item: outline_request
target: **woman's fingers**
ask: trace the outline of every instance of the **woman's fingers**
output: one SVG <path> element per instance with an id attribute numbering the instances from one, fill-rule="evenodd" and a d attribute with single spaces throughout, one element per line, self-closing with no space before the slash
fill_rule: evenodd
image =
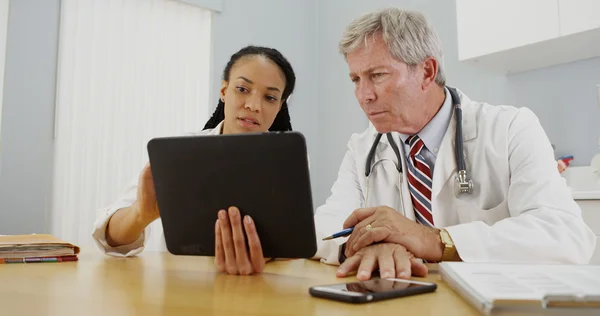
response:
<path id="1" fill-rule="evenodd" d="M 225 254 L 222 241 L 219 220 L 217 220 L 215 226 L 215 258 L 214 262 L 220 272 L 224 272 L 226 271 L 225 262 Z"/>
<path id="2" fill-rule="evenodd" d="M 229 207 L 229 219 L 231 224 L 231 228 L 234 248 L 235 257 L 236 269 L 241 275 L 250 275 L 253 271 L 252 266 L 250 262 L 246 246 L 246 239 L 244 235 L 244 230 L 242 226 L 242 221 L 241 216 L 239 210 L 235 207 Z"/>
<path id="3" fill-rule="evenodd" d="M 246 233 L 248 239 L 248 243 L 250 255 L 250 260 L 254 269 L 254 273 L 259 273 L 263 271 L 266 260 L 264 258 L 261 244 L 254 222 L 251 217 L 247 215 L 244 218 L 244 225 Z"/>
<path id="4" fill-rule="evenodd" d="M 228 274 L 238 274 L 235 252 L 235 247 L 233 243 L 233 239 L 231 227 L 228 214 L 225 210 L 221 210 L 218 214 L 221 234 L 221 238 L 224 250 L 225 256 L 225 264 L 226 270 Z"/>

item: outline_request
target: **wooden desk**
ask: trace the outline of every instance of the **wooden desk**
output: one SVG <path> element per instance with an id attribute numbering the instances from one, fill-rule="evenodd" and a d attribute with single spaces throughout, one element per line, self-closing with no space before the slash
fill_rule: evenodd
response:
<path id="1" fill-rule="evenodd" d="M 104 255 L 92 248 L 82 251 L 79 262 L 63 263 L 8 264 L 0 265 L 0 309 L 2 315 L 111 315 L 327 315 L 420 315 L 477 315 L 479 314 L 442 282 L 437 272 L 431 272 L 425 280 L 436 282 L 439 288 L 433 293 L 360 305 L 355 305 L 310 297 L 308 291 L 309 286 L 354 281 L 355 278 L 337 279 L 335 275 L 336 267 L 309 260 L 280 261 L 267 264 L 266 270 L 262 275 L 242 277 L 216 273 L 211 257 L 177 257 L 166 253 L 146 252 L 136 258 L 116 258 Z"/>

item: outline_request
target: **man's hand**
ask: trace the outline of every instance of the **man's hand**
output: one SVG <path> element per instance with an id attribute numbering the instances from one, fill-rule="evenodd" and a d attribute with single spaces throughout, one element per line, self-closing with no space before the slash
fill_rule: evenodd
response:
<path id="1" fill-rule="evenodd" d="M 346 244 L 346 250 L 345 254 L 348 258 L 353 255 L 358 251 L 372 244 L 380 242 L 393 243 L 403 246 L 416 257 L 430 261 L 441 261 L 444 246 L 440 238 L 438 229 L 428 227 L 410 220 L 395 210 L 389 207 L 384 206 L 380 207 L 357 209 L 348 217 L 344 223 L 344 228 L 355 227 Z"/>
<path id="2" fill-rule="evenodd" d="M 234 207 L 230 207 L 228 211 L 223 210 L 219 211 L 217 220 L 215 226 L 215 257 L 214 262 L 220 272 L 226 272 L 233 275 L 248 275 L 262 272 L 264 268 L 266 261 L 263 255 L 261 244 L 254 222 L 248 215 L 243 218 L 243 228 L 242 225 L 242 218 L 238 208 Z M 245 230 L 248 239 L 247 243 L 244 234 Z"/>
<path id="3" fill-rule="evenodd" d="M 412 275 L 423 277 L 427 275 L 428 270 L 426 266 L 403 247 L 397 244 L 389 243 L 381 243 L 363 248 L 347 259 L 339 268 L 337 272 L 337 277 L 345 277 L 353 271 L 357 271 L 357 278 L 364 281 L 370 279 L 372 273 L 375 269 L 379 268 L 381 278 L 397 278 L 408 279 Z"/>

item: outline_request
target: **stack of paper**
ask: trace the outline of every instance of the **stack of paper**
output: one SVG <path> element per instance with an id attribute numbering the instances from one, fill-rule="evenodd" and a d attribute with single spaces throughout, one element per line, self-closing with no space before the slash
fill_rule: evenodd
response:
<path id="1" fill-rule="evenodd" d="M 543 314 L 572 315 L 600 315 L 600 266 L 570 265 L 545 265 L 501 264 L 445 262 L 439 264 L 442 279 L 447 283 L 483 314 L 491 314 L 502 313 L 511 311 L 517 314 L 527 310 L 531 312 L 539 311 Z"/>
<path id="2" fill-rule="evenodd" d="M 79 252 L 80 248 L 50 235 L 40 234 L 33 234 L 31 235 L 16 235 L 0 236 L 0 263 L 24 263 L 47 262 L 54 262 L 77 261 L 77 256 Z"/>

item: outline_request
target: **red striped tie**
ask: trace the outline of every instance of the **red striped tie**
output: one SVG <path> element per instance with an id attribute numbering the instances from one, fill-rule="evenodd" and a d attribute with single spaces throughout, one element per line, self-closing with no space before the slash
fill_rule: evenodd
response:
<path id="1" fill-rule="evenodd" d="M 425 147 L 424 142 L 417 135 L 413 135 L 405 141 L 410 145 L 410 154 L 408 164 L 408 174 L 409 190 L 411 194 L 411 198 L 417 221 L 422 224 L 430 227 L 434 226 L 431 204 L 431 194 L 432 182 L 431 171 L 424 158 L 421 154 L 421 150 Z"/>

